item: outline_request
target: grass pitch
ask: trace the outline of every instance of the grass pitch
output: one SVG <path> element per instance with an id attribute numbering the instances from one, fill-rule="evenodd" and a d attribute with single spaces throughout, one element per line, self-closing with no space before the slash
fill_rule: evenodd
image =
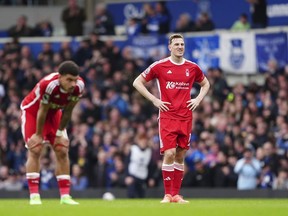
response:
<path id="1" fill-rule="evenodd" d="M 190 204 L 178 204 L 174 203 L 164 204 L 160 204 L 158 199 L 118 199 L 111 201 L 106 201 L 99 199 L 75 199 L 80 202 L 80 205 L 74 206 L 60 205 L 58 199 L 42 199 L 42 205 L 36 206 L 30 206 L 27 199 L 0 199 L 0 216 L 50 216 L 72 216 L 76 215 L 83 216 L 106 216 L 155 216 L 171 216 L 169 215 L 178 216 L 219 216 L 288 216 L 288 199 L 190 199 Z"/>

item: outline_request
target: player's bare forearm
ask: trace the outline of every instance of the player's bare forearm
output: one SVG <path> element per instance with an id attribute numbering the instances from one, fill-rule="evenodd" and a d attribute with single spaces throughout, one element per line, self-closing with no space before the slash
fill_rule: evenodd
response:
<path id="1" fill-rule="evenodd" d="M 77 103 L 78 102 L 71 102 L 63 111 L 61 120 L 59 128 L 59 130 L 64 130 L 68 124 L 69 120 L 70 121 L 72 114 L 72 112 L 74 108 Z"/>
<path id="2" fill-rule="evenodd" d="M 200 83 L 201 87 L 200 91 L 197 97 L 193 99 L 188 100 L 186 103 L 187 103 L 187 107 L 191 110 L 193 111 L 198 107 L 200 103 L 208 92 L 210 87 L 209 80 L 208 82 L 207 78 L 203 78 L 205 79 Z"/>
<path id="3" fill-rule="evenodd" d="M 203 81 L 200 83 L 201 87 L 200 91 L 197 97 L 196 98 L 197 100 L 202 101 L 205 96 L 208 92 L 210 87 L 210 84 L 207 78 L 205 77 Z"/>
<path id="4" fill-rule="evenodd" d="M 134 80 L 133 85 L 138 91 L 139 93 L 147 99 L 151 101 L 155 107 L 156 107 L 162 111 L 168 111 L 169 109 L 167 105 L 169 105 L 172 103 L 162 101 L 149 92 L 147 88 L 145 86 L 146 81 L 142 76 L 141 74 Z"/>
<path id="5" fill-rule="evenodd" d="M 40 105 L 39 109 L 37 113 L 36 128 L 36 132 L 35 132 L 38 136 L 42 136 L 42 134 L 44 126 L 46 119 L 47 114 L 49 109 L 49 104 L 40 104 Z"/>
<path id="6" fill-rule="evenodd" d="M 154 102 L 157 98 L 152 94 L 148 91 L 144 84 L 146 83 L 146 81 L 142 76 L 141 74 L 134 80 L 133 85 L 141 95 L 145 97 L 145 98 L 149 100 L 153 103 L 154 103 Z"/>

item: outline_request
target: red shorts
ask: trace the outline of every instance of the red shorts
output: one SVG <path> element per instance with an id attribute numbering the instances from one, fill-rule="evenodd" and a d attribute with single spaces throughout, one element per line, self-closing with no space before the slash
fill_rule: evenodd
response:
<path id="1" fill-rule="evenodd" d="M 192 120 L 185 120 L 165 119 L 159 119 L 159 125 L 160 145 L 160 153 L 162 154 L 168 149 L 179 147 L 186 149 L 189 149 L 190 145 L 190 141 L 192 128 Z"/>
<path id="2" fill-rule="evenodd" d="M 61 109 L 52 114 L 50 113 L 47 115 L 43 130 L 43 143 L 47 143 L 48 142 L 52 145 L 54 144 L 55 136 L 56 136 L 56 132 L 59 127 L 62 115 Z M 37 113 L 33 113 L 33 114 L 25 110 L 22 110 L 21 117 L 21 128 L 23 137 L 26 144 L 29 139 L 36 131 L 36 123 Z"/>

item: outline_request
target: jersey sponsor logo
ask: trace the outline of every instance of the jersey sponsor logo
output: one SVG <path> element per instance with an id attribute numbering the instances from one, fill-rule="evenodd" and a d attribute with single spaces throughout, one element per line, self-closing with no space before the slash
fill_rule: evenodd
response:
<path id="1" fill-rule="evenodd" d="M 53 109 L 62 109 L 66 106 L 63 105 L 61 105 L 54 103 L 50 103 L 50 108 Z"/>
<path id="2" fill-rule="evenodd" d="M 189 89 L 189 83 L 182 82 L 178 82 L 168 81 L 166 83 L 166 89 Z"/>
<path id="3" fill-rule="evenodd" d="M 79 100 L 79 97 L 77 96 L 70 96 L 69 95 L 68 100 L 75 102 Z"/>
<path id="4" fill-rule="evenodd" d="M 58 94 L 53 97 L 55 98 L 60 98 L 60 95 Z"/>
<path id="5" fill-rule="evenodd" d="M 172 71 L 170 70 L 166 73 L 168 74 L 172 74 Z"/>

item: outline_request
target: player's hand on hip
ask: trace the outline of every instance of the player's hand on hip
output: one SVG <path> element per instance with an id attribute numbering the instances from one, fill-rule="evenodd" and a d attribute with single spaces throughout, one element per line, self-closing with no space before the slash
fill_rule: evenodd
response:
<path id="1" fill-rule="evenodd" d="M 191 99 L 186 102 L 188 105 L 187 106 L 189 109 L 190 110 L 194 111 L 199 105 L 200 103 L 201 102 L 196 99 Z"/>
<path id="2" fill-rule="evenodd" d="M 159 111 L 168 111 L 169 109 L 170 108 L 166 105 L 171 105 L 171 104 L 170 102 L 166 102 L 159 100 L 161 99 L 156 98 L 153 102 L 154 106 L 155 106 L 161 110 Z"/>
<path id="3" fill-rule="evenodd" d="M 28 140 L 27 144 L 28 148 L 32 149 L 34 147 L 37 145 L 42 144 L 43 140 L 42 136 L 41 136 L 37 134 L 33 134 L 29 140 Z"/>

